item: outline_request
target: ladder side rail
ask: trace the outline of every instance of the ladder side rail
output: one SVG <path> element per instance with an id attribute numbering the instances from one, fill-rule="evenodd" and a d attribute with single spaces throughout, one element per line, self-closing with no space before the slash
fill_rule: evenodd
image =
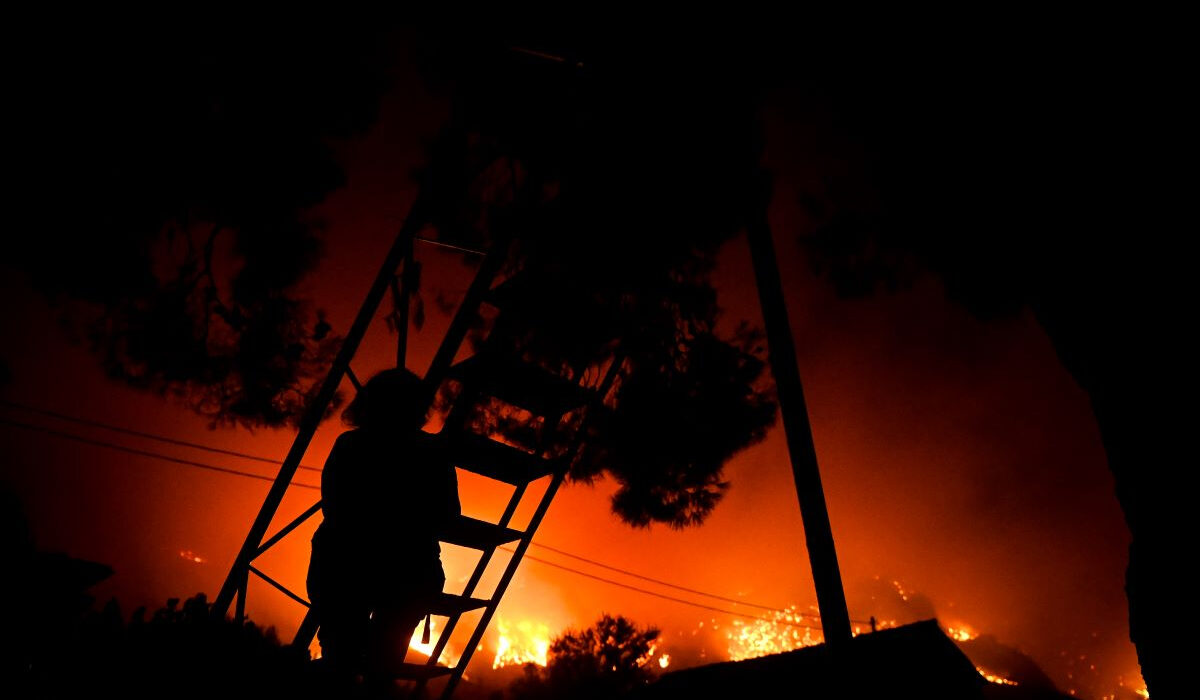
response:
<path id="1" fill-rule="evenodd" d="M 563 456 L 561 465 L 555 469 L 554 476 L 511 558 L 509 563 L 469 641 L 441 696 L 441 700 L 449 700 L 462 676 L 474 652 L 478 647 L 495 612 L 546 513 L 557 491 L 564 481 L 567 473 L 582 444 L 587 415 L 578 429 L 571 449 Z M 592 406 L 602 404 L 619 371 L 624 359 L 622 354 L 617 353 L 596 393 Z M 560 415 L 555 423 L 562 419 Z"/>
<path id="2" fill-rule="evenodd" d="M 406 243 L 424 226 L 424 205 L 418 199 L 392 245 L 317 395 L 307 407 L 301 420 L 297 435 L 240 550 L 230 571 L 212 606 L 211 613 L 214 617 L 223 618 L 228 609 L 237 588 L 239 577 L 246 574 L 251 560 L 259 548 L 298 467 L 340 383 L 370 324 L 407 247 Z"/>
<path id="3" fill-rule="evenodd" d="M 425 377 L 428 390 L 435 394 L 461 345 L 473 316 L 478 316 L 480 306 L 503 262 L 507 246 L 503 245 L 486 256 L 458 310 Z M 463 387 L 461 394 L 456 397 L 439 435 L 452 436 L 465 430 L 470 411 L 481 396 L 479 389 L 468 384 Z M 449 617 L 426 663 L 429 667 L 437 665 L 462 615 L 458 613 Z M 496 548 L 483 549 L 462 595 L 469 598 L 482 578 Z M 525 491 L 523 485 L 514 493 L 499 522 L 499 526 L 506 527 L 516 510 L 515 498 L 518 502 Z M 419 686 L 424 687 L 425 681 L 421 680 Z"/>
<path id="4" fill-rule="evenodd" d="M 292 641 L 292 646 L 307 649 L 310 645 L 316 634 L 319 624 L 314 607 L 309 607 L 306 611 L 305 615 Z"/>
<path id="5" fill-rule="evenodd" d="M 424 380 L 430 401 L 446 376 L 461 345 L 464 340 L 472 322 L 479 316 L 479 308 L 490 287 L 492 281 L 507 257 L 509 240 L 496 241 L 494 248 L 484 259 L 448 329 L 426 373 Z"/>
<path id="6" fill-rule="evenodd" d="M 482 638 L 520 563 L 537 529 L 566 474 L 566 469 L 557 469 L 524 535 L 518 544 L 489 602 L 451 676 L 448 683 L 441 696 L 442 700 L 448 700 L 454 691 Z"/>
<path id="7" fill-rule="evenodd" d="M 427 663 L 431 666 L 436 665 L 447 645 L 452 634 L 463 613 L 457 613 L 448 618 L 446 625 L 441 632 Z M 495 551 L 495 547 L 481 551 L 481 556 L 474 569 L 471 576 L 463 590 L 462 596 L 467 597 L 472 596 L 487 568 Z M 498 524 L 502 527 L 507 527 L 526 491 L 528 484 L 522 483 L 514 492 Z"/>

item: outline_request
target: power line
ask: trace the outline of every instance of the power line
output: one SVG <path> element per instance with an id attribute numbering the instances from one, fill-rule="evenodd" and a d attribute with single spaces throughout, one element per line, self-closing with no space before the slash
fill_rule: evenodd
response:
<path id="1" fill-rule="evenodd" d="M 1 423 L 76 441 L 182 465 L 271 482 L 275 478 L 194 461 L 181 459 L 159 453 L 137 449 L 84 437 L 77 434 L 0 418 Z M 685 592 L 739 605 L 743 605 L 779 613 L 814 618 L 818 615 L 740 600 L 687 587 L 610 565 L 537 542 L 530 542 L 533 546 L 628 576 Z M 1 404 L 49 416 L 63 420 L 102 428 L 168 443 L 275 464 L 279 463 L 269 459 L 121 427 L 76 417 L 0 399 Z M 531 560 L 583 576 L 668 600 L 744 618 L 774 621 L 770 618 L 736 612 L 692 602 L 618 582 L 532 556 L 526 555 Z M 319 486 L 294 481 L 295 486 L 317 490 Z M 870 624 L 864 621 L 850 620 L 857 624 Z M 307 467 L 315 472 L 322 470 Z M 502 547 L 502 551 L 513 551 Z"/>
<path id="2" fill-rule="evenodd" d="M 0 423 L 86 444 L 114 450 L 191 467 L 270 482 L 274 482 L 275 478 L 194 461 L 177 458 L 155 452 L 138 449 L 85 437 L 75 434 L 46 427 L 29 424 L 0 417 Z M 292 485 L 304 488 L 319 490 L 319 486 L 294 481 Z"/>
<path id="3" fill-rule="evenodd" d="M 529 542 L 534 546 L 599 567 L 618 572 L 622 574 L 686 592 L 740 605 L 745 605 L 784 614 L 788 614 L 819 619 L 819 614 L 802 612 L 778 607 L 751 603 L 691 588 L 643 575 L 567 552 L 553 547 L 535 542 Z M 531 555 L 525 557 L 583 575 L 590 575 L 562 565 L 552 563 L 536 558 Z M 869 621 L 855 620 L 850 621 L 857 624 L 870 624 Z M 756 619 L 771 619 L 751 615 Z M 606 578 L 592 577 L 607 582 Z M 671 600 L 675 598 L 660 596 Z M 741 614 L 727 611 L 731 614 Z"/>
<path id="4" fill-rule="evenodd" d="M 553 547 L 535 542 L 531 542 L 531 545 L 602 568 L 618 572 L 628 576 L 686 592 L 711 598 L 725 602 L 777 612 L 799 615 L 809 617 L 819 617 L 815 614 L 797 612 L 778 607 L 749 602 L 706 592 L 643 575 L 567 552 Z"/>
<path id="5" fill-rule="evenodd" d="M 759 620 L 776 623 L 812 630 L 821 630 L 819 626 L 807 625 L 785 620 L 774 619 L 768 617 L 732 611 L 667 595 L 585 572 L 527 554 L 523 558 L 545 565 L 633 591 L 689 606 L 721 613 L 738 618 Z M 513 549 L 506 547 L 497 547 L 503 551 L 514 554 Z"/>
<path id="6" fill-rule="evenodd" d="M 103 429 L 115 432 L 165 443 L 180 446 L 271 464 L 277 466 L 282 463 L 278 460 L 259 456 L 165 436 L 124 427 L 27 405 L 0 398 L 1 405 L 50 417 L 60 420 Z M 320 472 L 320 468 L 300 464 L 299 469 Z"/>

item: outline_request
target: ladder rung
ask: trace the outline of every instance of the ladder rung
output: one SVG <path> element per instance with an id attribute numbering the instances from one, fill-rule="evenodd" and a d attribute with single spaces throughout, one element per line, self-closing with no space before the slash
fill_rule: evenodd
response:
<path id="1" fill-rule="evenodd" d="M 472 472 L 517 486 L 536 480 L 553 472 L 554 466 L 553 461 L 469 431 L 463 430 L 447 437 L 443 443 L 446 447 L 448 459 L 455 465 Z"/>
<path id="2" fill-rule="evenodd" d="M 407 663 L 402 663 L 397 668 L 393 669 L 392 674 L 395 678 L 405 680 L 426 680 L 450 674 L 454 669 L 447 666 Z"/>
<path id="3" fill-rule="evenodd" d="M 593 392 L 541 367 L 502 354 L 478 353 L 451 367 L 449 376 L 464 382 L 478 383 L 478 388 L 483 394 L 495 397 L 538 415 L 556 416 L 588 403 L 592 397 Z"/>
<path id="4" fill-rule="evenodd" d="M 455 615 L 482 608 L 488 605 L 490 601 L 446 593 L 442 593 L 434 603 L 429 612 L 434 615 L 449 617 Z"/>
<path id="5" fill-rule="evenodd" d="M 460 516 L 449 525 L 443 533 L 440 541 L 459 546 L 481 550 L 488 550 L 521 539 L 522 532 L 465 516 Z"/>

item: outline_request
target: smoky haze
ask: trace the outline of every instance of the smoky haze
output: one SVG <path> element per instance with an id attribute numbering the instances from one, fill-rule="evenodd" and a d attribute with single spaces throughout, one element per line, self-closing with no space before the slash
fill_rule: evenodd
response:
<path id="1" fill-rule="evenodd" d="M 911 289 L 862 300 L 841 300 L 812 271 L 800 240 L 813 225 L 798 198 L 806 174 L 767 149 L 777 180 L 771 216 L 851 618 L 905 621 L 936 615 L 946 623 L 962 623 L 1030 654 L 1062 689 L 1109 692 L 1121 680 L 1137 685 L 1137 664 L 1128 637 L 1123 579 L 1128 539 L 1088 400 L 1062 367 L 1044 333 L 1029 314 L 984 323 L 950 301 L 934 280 L 920 280 Z M 97 588 L 98 597 L 116 595 L 127 608 L 217 588 L 266 491 L 266 483 L 182 468 L 3 426 L 5 483 L 21 497 L 40 546 L 111 564 L 118 574 Z M 726 468 L 731 490 L 704 526 L 682 531 L 627 528 L 610 513 L 611 484 L 569 487 L 558 497 L 535 541 L 651 576 L 749 601 L 807 609 L 815 600 L 783 436 L 776 426 L 764 442 L 737 455 Z M 366 137 L 339 145 L 347 183 L 316 209 L 325 222 L 326 255 L 304 286 L 338 331 L 347 327 L 414 193 L 409 174 L 422 158 L 421 139 L 432 136 L 447 106 L 419 90 L 410 71 L 384 99 L 380 120 Z M 6 341 L 3 358 L 12 380 L 3 388 L 5 399 L 269 457 L 283 455 L 291 437 L 287 431 L 208 430 L 205 420 L 172 403 L 108 382 L 83 349 L 68 342 L 54 322 L 55 314 L 19 275 L 4 275 L 7 315 L 27 331 Z M 499 613 L 504 619 L 544 621 L 552 631 L 588 624 L 605 611 L 663 628 L 665 649 L 682 662 L 726 659 L 731 618 L 657 599 L 527 561 Z M 727 333 L 743 319 L 761 324 L 746 244 L 737 238 L 722 249 L 714 277 Z M 438 250 L 422 249 L 426 298 L 455 298 L 469 283 L 470 261 Z M 281 581 L 302 591 L 311 529 L 303 529 L 262 562 Z M 296 607 L 263 585 L 251 584 L 249 614 L 289 635 L 299 620 Z M 412 368 L 423 371 L 445 327 L 446 315 L 430 302 L 426 326 L 412 337 Z M 381 320 L 368 337 L 360 376 L 383 367 L 392 348 Z M 491 487 L 464 479 L 464 510 L 486 512 L 504 496 Z M 319 465 L 341 426 L 335 419 L 321 430 L 305 463 Z M 309 506 L 316 493 L 297 488 L 285 501 L 277 523 Z M 448 581 L 465 575 L 470 562 L 458 552 L 446 553 Z M 532 554 L 608 577 L 621 578 L 533 548 Z M 270 476 L 269 466 L 237 465 Z M 5 408 L 6 418 L 30 420 Z"/>

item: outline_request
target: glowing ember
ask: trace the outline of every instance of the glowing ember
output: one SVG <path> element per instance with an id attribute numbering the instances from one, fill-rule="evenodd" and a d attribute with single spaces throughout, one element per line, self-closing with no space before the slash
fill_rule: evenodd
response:
<path id="1" fill-rule="evenodd" d="M 417 627 L 409 643 L 409 649 L 416 651 L 427 657 L 432 655 L 436 643 L 438 639 L 436 620 L 430 618 L 430 643 L 426 644 L 421 643 L 422 635 L 424 628 L 424 619 Z M 443 665 L 452 666 L 456 665 L 458 661 L 457 654 L 454 653 L 448 643 L 439 658 L 439 662 Z"/>
<path id="2" fill-rule="evenodd" d="M 497 628 L 498 634 L 497 649 L 492 668 L 495 669 L 511 665 L 523 665 L 529 663 L 546 666 L 551 634 L 547 625 L 524 620 L 513 626 L 502 618 L 497 617 Z"/>
<path id="3" fill-rule="evenodd" d="M 664 654 L 659 657 L 658 664 L 660 668 L 665 669 L 669 666 L 670 660 L 670 654 Z"/>
<path id="4" fill-rule="evenodd" d="M 946 635 L 955 641 L 964 642 L 975 639 L 978 635 L 974 630 L 965 624 L 960 623 L 955 626 L 946 626 L 944 629 Z"/>
<path id="5" fill-rule="evenodd" d="M 733 621 L 733 629 L 726 632 L 729 658 L 734 661 L 738 661 L 792 650 L 821 643 L 823 638 L 819 631 L 805 625 L 804 619 L 797 610 L 796 606 L 792 606 L 786 611 L 776 612 L 768 619 L 757 619 L 749 622 Z"/>
<path id="6" fill-rule="evenodd" d="M 1001 685 L 1018 686 L 1018 682 L 990 673 L 982 668 L 977 666 L 976 668 L 980 675 L 990 682 Z"/>
<path id="7" fill-rule="evenodd" d="M 198 564 L 204 563 L 205 560 L 194 552 L 190 550 L 181 550 L 179 553 L 179 557 L 185 560 Z"/>

